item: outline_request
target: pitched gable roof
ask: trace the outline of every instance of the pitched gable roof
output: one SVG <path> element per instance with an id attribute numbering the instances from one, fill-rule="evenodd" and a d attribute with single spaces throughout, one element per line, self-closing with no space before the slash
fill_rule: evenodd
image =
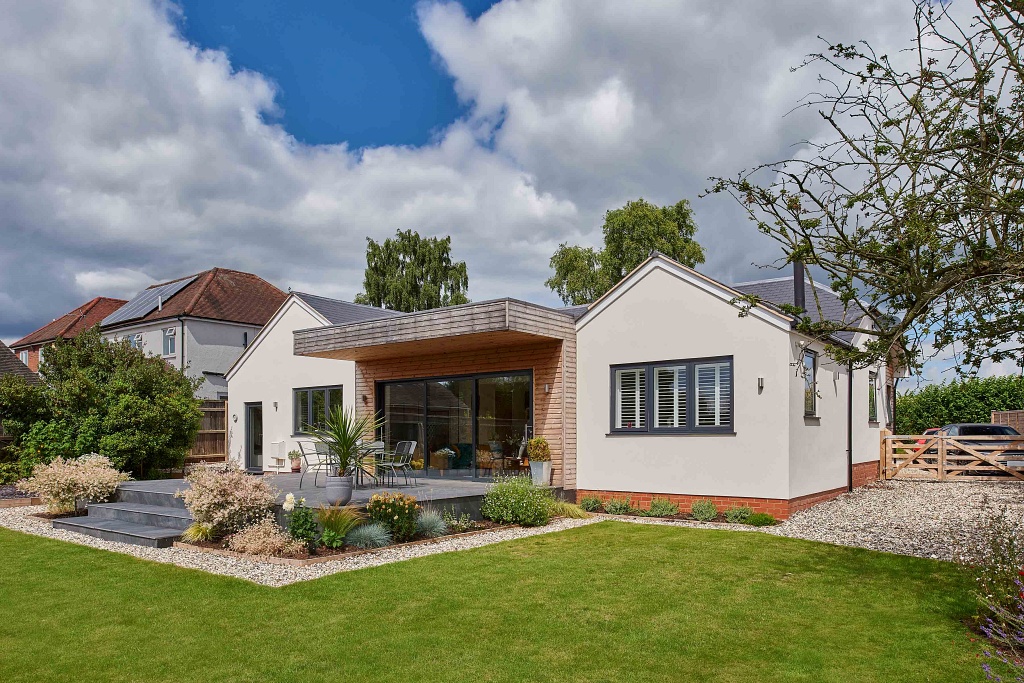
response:
<path id="1" fill-rule="evenodd" d="M 15 375 L 23 377 L 27 381 L 32 384 L 37 384 L 41 381 L 37 374 L 33 372 L 17 357 L 13 351 L 0 340 L 0 376 L 7 375 Z"/>
<path id="2" fill-rule="evenodd" d="M 331 325 L 339 325 L 404 315 L 403 312 L 385 309 L 299 292 L 292 293 L 323 316 Z"/>
<path id="3" fill-rule="evenodd" d="M 145 322 L 157 321 L 186 316 L 262 326 L 271 318 L 287 297 L 286 293 L 254 274 L 222 268 L 214 268 L 197 274 L 153 285 L 139 293 L 127 304 L 126 308 L 152 298 L 152 290 L 188 280 L 188 284 L 161 300 L 141 307 L 138 317 L 121 320 L 116 319 L 104 323 L 104 329 Z"/>
<path id="4" fill-rule="evenodd" d="M 830 289 L 820 284 L 805 280 L 804 285 L 805 304 L 807 308 L 807 314 L 814 322 L 818 322 L 823 318 L 828 321 L 840 323 L 852 322 L 851 316 L 856 317 L 856 311 L 846 311 L 843 301 Z M 783 277 L 735 284 L 734 288 L 746 294 L 755 295 L 763 301 L 776 305 L 794 305 L 795 297 L 792 277 Z M 835 333 L 837 338 L 848 344 L 852 343 L 855 332 L 844 331 Z"/>
<path id="5" fill-rule="evenodd" d="M 15 349 L 51 342 L 58 338 L 72 338 L 81 332 L 99 323 L 127 303 L 125 300 L 105 297 L 97 297 L 47 324 L 12 344 L 11 347 Z"/>

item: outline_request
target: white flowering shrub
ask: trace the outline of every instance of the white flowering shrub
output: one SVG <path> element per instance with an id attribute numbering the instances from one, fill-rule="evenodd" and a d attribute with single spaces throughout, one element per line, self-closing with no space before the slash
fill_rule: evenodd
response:
<path id="1" fill-rule="evenodd" d="M 18 482 L 17 487 L 21 490 L 34 493 L 42 499 L 51 513 L 58 514 L 75 511 L 76 501 L 101 502 L 109 500 L 113 495 L 119 483 L 129 480 L 129 476 L 113 467 L 109 458 L 95 454 L 89 454 L 76 458 L 66 459 L 58 457 L 49 463 L 34 466 L 31 476 Z"/>
<path id="2" fill-rule="evenodd" d="M 534 485 L 530 477 L 512 476 L 508 477 L 497 477 L 485 496 L 481 506 L 481 513 L 486 518 L 502 524 L 519 524 L 523 526 L 542 526 L 548 524 L 552 515 L 554 499 L 549 489 Z"/>
<path id="3" fill-rule="evenodd" d="M 184 479 L 191 485 L 188 489 L 176 492 L 176 496 L 182 498 L 194 521 L 211 525 L 222 535 L 239 531 L 264 519 L 274 508 L 277 493 L 263 479 L 247 474 L 243 470 L 230 466 L 215 466 L 201 466 L 191 469 Z"/>
<path id="4" fill-rule="evenodd" d="M 293 557 L 301 554 L 305 549 L 305 545 L 294 539 L 271 517 L 267 516 L 254 524 L 239 531 L 230 536 L 228 540 L 228 548 L 233 551 L 263 557 Z"/>

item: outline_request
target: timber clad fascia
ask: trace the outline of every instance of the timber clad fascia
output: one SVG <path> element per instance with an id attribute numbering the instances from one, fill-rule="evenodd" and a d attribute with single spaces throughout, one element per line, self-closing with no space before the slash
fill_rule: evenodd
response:
<path id="1" fill-rule="evenodd" d="M 543 307 L 511 299 L 504 299 L 412 313 L 397 317 L 336 326 L 296 331 L 294 337 L 294 351 L 296 355 L 319 355 L 333 351 L 494 332 L 517 332 L 550 339 L 569 339 L 575 337 L 575 325 L 571 316 Z"/>

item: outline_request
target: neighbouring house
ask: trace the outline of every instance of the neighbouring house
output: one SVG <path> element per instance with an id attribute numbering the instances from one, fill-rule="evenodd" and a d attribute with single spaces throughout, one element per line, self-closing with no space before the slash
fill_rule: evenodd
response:
<path id="1" fill-rule="evenodd" d="M 58 339 L 71 339 L 81 332 L 101 323 L 103 319 L 116 311 L 127 302 L 122 299 L 103 297 L 97 297 L 45 325 L 13 343 L 10 347 L 18 356 L 22 363 L 34 372 L 38 372 L 41 359 L 45 354 L 45 347 Z"/>
<path id="2" fill-rule="evenodd" d="M 174 368 L 185 368 L 188 376 L 205 379 L 195 395 L 203 399 L 225 399 L 229 393 L 225 373 L 275 313 L 287 297 L 286 293 L 254 274 L 222 268 L 214 268 L 197 274 L 153 285 L 142 291 L 120 308 L 103 319 L 100 328 L 105 338 L 115 340 L 127 339 L 131 344 L 163 359 Z"/>
<path id="3" fill-rule="evenodd" d="M 891 409 L 885 404 L 886 364 L 854 370 L 829 360 L 823 345 L 793 330 L 794 319 L 777 307 L 784 302 L 815 307 L 811 285 L 790 278 L 727 286 L 656 253 L 590 306 L 557 309 L 510 299 L 480 302 L 380 319 L 295 330 L 294 354 L 354 364 L 355 406 L 361 413 L 378 412 L 387 423 L 381 436 L 392 448 L 397 440 L 415 439 L 423 476 L 484 478 L 525 469 L 520 444 L 525 436 L 545 436 L 552 450 L 552 485 L 571 496 L 628 497 L 643 507 L 656 495 L 673 499 L 687 509 L 693 500 L 709 497 L 722 507 L 745 505 L 781 517 L 878 477 L 880 432 Z M 740 317 L 738 297 L 754 292 L 765 300 Z M 860 344 L 853 335 L 838 335 L 835 344 Z M 824 315 L 837 315 L 830 298 Z M 838 298 L 821 287 L 816 296 Z"/>
<path id="4" fill-rule="evenodd" d="M 37 373 L 28 368 L 8 346 L 4 342 L 0 341 L 0 376 L 11 375 L 20 376 L 28 382 L 32 384 L 39 384 L 41 381 Z M 2 426 L 0 426 L 0 433 L 2 433 Z"/>
<path id="5" fill-rule="evenodd" d="M 225 374 L 228 385 L 228 420 L 230 458 L 250 470 L 281 471 L 289 467 L 287 453 L 298 448 L 300 441 L 308 441 L 307 426 L 322 424 L 328 412 L 340 405 L 350 409 L 354 405 L 355 385 L 355 363 L 293 355 L 293 332 L 297 330 L 401 316 L 398 312 L 293 291 Z"/>

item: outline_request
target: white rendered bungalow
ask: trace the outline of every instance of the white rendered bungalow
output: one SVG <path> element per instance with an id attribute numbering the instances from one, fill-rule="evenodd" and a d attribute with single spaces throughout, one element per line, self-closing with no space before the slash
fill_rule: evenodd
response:
<path id="1" fill-rule="evenodd" d="M 274 396 L 258 400 L 287 401 L 291 388 L 339 383 L 346 406 L 356 393 L 356 411 L 381 415 L 387 424 L 380 437 L 389 445 L 400 439 L 414 439 L 424 476 L 487 479 L 500 473 L 525 471 L 519 443 L 530 435 L 544 436 L 551 446 L 552 486 L 571 497 L 631 498 L 635 506 L 647 507 L 655 496 L 669 497 L 687 511 L 694 500 L 710 497 L 721 508 L 744 505 L 780 518 L 878 477 L 880 432 L 888 417 L 885 364 L 853 370 L 829 360 L 822 344 L 793 330 L 793 318 L 777 306 L 804 301 L 814 317 L 818 300 L 827 319 L 842 315 L 842 302 L 827 288 L 813 289 L 803 276 L 727 286 L 656 253 L 590 307 L 552 308 L 506 298 L 390 317 L 304 328 L 297 317 L 271 336 L 279 339 L 246 381 L 258 382 L 274 364 Z M 282 331 L 293 329 L 295 361 L 312 362 L 310 375 L 291 377 L 281 356 L 293 352 Z M 765 300 L 742 317 L 736 299 L 748 292 Z M 232 381 L 232 401 L 248 401 L 259 392 L 234 386 L 244 366 Z M 839 335 L 836 344 L 861 344 L 853 335 Z M 231 414 L 243 409 L 242 403 L 232 403 Z"/>
<path id="2" fill-rule="evenodd" d="M 882 402 L 886 365 L 853 370 L 826 357 L 823 344 L 792 330 L 792 317 L 769 305 L 757 305 L 740 318 L 735 298 L 754 293 L 769 302 L 802 304 L 816 316 L 815 293 L 827 318 L 843 313 L 837 295 L 821 286 L 816 294 L 805 281 L 802 293 L 789 277 L 728 287 L 656 253 L 593 305 L 577 322 L 578 446 L 577 496 L 628 497 L 644 508 L 654 496 L 665 496 L 687 509 L 694 500 L 710 497 L 720 508 L 741 505 L 783 517 L 878 477 L 880 432 L 888 413 Z M 837 343 L 858 344 L 861 340 L 845 334 Z"/>
<path id="3" fill-rule="evenodd" d="M 293 354 L 293 332 L 297 330 L 391 317 L 401 313 L 293 291 L 225 375 L 228 385 L 228 460 L 253 471 L 275 472 L 289 470 L 288 452 L 297 449 L 300 441 L 308 441 L 305 425 L 321 423 L 327 413 L 339 404 L 351 409 L 354 395 L 354 363 L 298 356 Z"/>

